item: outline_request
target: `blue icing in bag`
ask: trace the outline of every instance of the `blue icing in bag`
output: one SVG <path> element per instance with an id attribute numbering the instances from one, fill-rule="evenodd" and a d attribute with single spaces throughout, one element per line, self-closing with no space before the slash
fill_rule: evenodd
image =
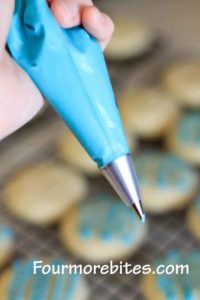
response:
<path id="1" fill-rule="evenodd" d="M 66 30 L 59 27 L 49 8 L 46 0 L 16 0 L 15 10 L 7 43 L 11 54 L 16 61 L 29 75 L 43 94 L 70 128 L 98 166 L 103 167 L 117 158 L 130 153 L 123 130 L 120 117 L 112 89 L 103 54 L 98 42 L 85 31 L 82 27 L 78 27 Z"/>
<path id="2" fill-rule="evenodd" d="M 15 0 L 15 10 L 7 42 L 11 54 L 18 64 L 28 73 L 39 89 L 65 122 L 75 135 L 91 157 L 97 164 L 103 174 L 127 206 L 135 209 L 141 220 L 144 220 L 144 213 L 142 208 L 141 199 L 134 167 L 121 122 L 120 116 L 110 81 L 104 58 L 101 48 L 98 42 L 81 27 L 69 29 L 62 29 L 58 24 L 51 12 L 46 0 Z"/>

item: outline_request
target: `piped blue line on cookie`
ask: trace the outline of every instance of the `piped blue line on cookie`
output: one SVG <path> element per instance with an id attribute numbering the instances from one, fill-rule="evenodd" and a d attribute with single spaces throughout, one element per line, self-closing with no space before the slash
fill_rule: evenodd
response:
<path id="1" fill-rule="evenodd" d="M 137 157 L 135 159 L 136 170 L 139 176 L 138 176 L 141 186 L 148 185 L 158 189 L 163 190 L 170 188 L 175 188 L 182 192 L 188 191 L 193 184 L 194 178 L 193 173 L 191 170 L 190 166 L 181 159 L 174 155 L 161 152 L 157 151 L 153 151 L 145 151 Z"/>
<path id="2" fill-rule="evenodd" d="M 77 219 L 79 236 L 83 239 L 87 240 L 88 239 L 96 238 L 103 242 L 108 244 L 116 240 L 120 241 L 124 246 L 128 246 L 132 244 L 135 238 L 138 233 L 138 226 L 141 226 L 137 219 L 128 208 L 125 207 L 119 200 L 112 197 L 108 195 L 101 195 L 87 202 L 83 202 L 77 207 L 78 211 L 77 215 Z"/>
<path id="3" fill-rule="evenodd" d="M 80 278 L 78 274 L 66 274 L 52 275 L 51 273 L 45 274 L 42 273 L 41 270 L 36 273 L 38 274 L 33 275 L 33 265 L 34 259 L 30 259 L 26 261 L 19 260 L 14 262 L 11 274 L 11 276 L 8 288 L 8 294 L 6 299 L 11 300 L 20 300 L 25 299 L 29 295 L 27 299 L 34 300 L 44 300 L 48 299 L 57 300 L 63 300 L 61 299 L 69 300 L 73 299 L 73 296 L 76 290 L 79 279 Z M 56 260 L 51 260 L 48 264 L 57 266 L 66 264 L 64 260 L 60 259 L 54 259 Z"/>
<path id="4" fill-rule="evenodd" d="M 191 111 L 193 112 L 188 112 L 182 116 L 180 121 L 178 125 L 176 133 L 177 133 L 177 137 L 180 143 L 184 145 L 187 145 L 191 143 L 194 144 L 199 145 L 200 143 L 200 112 L 198 111 Z"/>
<path id="5" fill-rule="evenodd" d="M 156 283 L 161 292 L 165 297 L 166 300 L 177 300 L 175 299 L 193 300 L 195 291 L 199 291 L 197 292 L 200 293 L 199 283 L 200 267 L 200 251 L 192 251 L 187 254 L 185 254 L 180 251 L 176 250 L 177 251 L 171 251 L 167 252 L 165 256 L 158 258 L 155 263 L 155 267 L 162 265 L 166 266 L 171 265 L 175 266 L 176 265 L 189 265 L 190 269 L 189 274 L 183 274 L 179 273 L 179 274 L 174 273 L 170 275 L 165 273 L 161 274 L 156 274 Z"/>
<path id="6" fill-rule="evenodd" d="M 0 243 L 3 239 L 10 238 L 14 238 L 14 234 L 13 230 L 9 227 L 8 226 L 4 226 L 0 225 Z"/>

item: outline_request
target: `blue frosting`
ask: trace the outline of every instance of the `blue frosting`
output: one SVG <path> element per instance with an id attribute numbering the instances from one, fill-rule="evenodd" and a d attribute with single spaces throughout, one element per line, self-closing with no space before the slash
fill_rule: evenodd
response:
<path id="1" fill-rule="evenodd" d="M 177 129 L 177 133 L 179 140 L 180 143 L 184 145 L 187 145 L 191 143 L 195 145 L 196 145 L 200 146 L 200 111 L 195 111 L 191 112 L 188 112 L 182 116 L 182 117 L 179 124 Z"/>
<path id="2" fill-rule="evenodd" d="M 7 226 L 1 226 L 0 224 L 0 243 L 7 239 L 11 239 L 14 238 L 14 234 L 11 228 Z"/>
<path id="3" fill-rule="evenodd" d="M 79 274 L 73 274 L 56 275 L 48 274 L 44 275 L 38 271 L 36 275 L 33 275 L 33 259 L 26 261 L 16 261 L 13 266 L 13 270 L 10 281 L 8 291 L 8 295 L 6 299 L 11 300 L 20 300 L 25 299 L 25 294 L 30 296 L 26 299 L 35 300 L 43 300 L 50 299 L 54 300 L 62 299 L 69 300 L 73 299 L 74 294 L 79 280 Z M 51 260 L 51 264 L 57 266 L 65 264 L 64 260 L 56 259 L 52 261 Z"/>
<path id="4" fill-rule="evenodd" d="M 24 263 L 19 261 L 16 261 L 13 267 L 13 271 L 11 279 L 8 290 L 8 300 L 20 300 L 24 298 L 24 294 L 27 286 L 30 280 L 31 276 L 32 273 L 33 275 L 33 261 L 31 260 L 29 261 Z"/>
<path id="5" fill-rule="evenodd" d="M 73 132 L 92 158 L 101 167 L 106 165 L 115 159 L 129 152 L 120 117 L 113 92 L 102 51 L 98 42 L 92 37 L 81 27 L 74 28 L 65 30 L 59 27 L 47 4 L 47 0 L 15 0 L 16 5 L 14 14 L 8 39 L 8 46 L 12 56 L 16 61 L 29 75 L 50 103 Z"/>
<path id="6" fill-rule="evenodd" d="M 156 282 L 158 287 L 164 296 L 166 300 L 174 300 L 178 299 L 189 300 L 194 300 L 194 290 L 198 290 L 200 292 L 199 286 L 200 264 L 200 251 L 194 251 L 186 255 L 178 251 L 169 251 L 165 256 L 160 258 L 156 260 L 155 267 L 159 265 L 178 265 L 182 264 L 184 265 L 188 264 L 190 268 L 190 274 L 176 274 L 168 275 L 166 274 L 156 275 Z"/>
<path id="7" fill-rule="evenodd" d="M 108 244 L 115 240 L 119 241 L 126 246 L 133 244 L 136 238 L 141 227 L 143 226 L 129 208 L 125 207 L 119 200 L 106 195 L 104 195 L 91 199 L 90 201 L 81 203 L 78 208 L 78 228 L 80 237 L 84 239 L 84 240 L 88 240 L 95 237 L 99 239 L 103 242 Z"/>
<path id="8" fill-rule="evenodd" d="M 170 187 L 174 187 L 179 190 L 183 192 L 189 190 L 193 184 L 195 179 L 192 170 L 185 162 L 174 155 L 170 154 L 165 154 L 161 152 L 155 151 L 147 151 L 139 154 L 135 159 L 135 165 L 139 181 L 141 185 L 150 184 L 160 189 L 166 189 Z"/>

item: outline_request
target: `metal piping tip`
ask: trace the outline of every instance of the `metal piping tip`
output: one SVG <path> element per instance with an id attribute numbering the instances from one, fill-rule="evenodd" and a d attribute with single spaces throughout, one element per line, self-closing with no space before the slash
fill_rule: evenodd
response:
<path id="1" fill-rule="evenodd" d="M 106 166 L 100 169 L 102 173 L 117 193 L 123 202 L 130 208 L 135 210 L 137 214 L 140 218 L 143 223 L 145 222 L 145 215 L 143 211 L 139 189 L 136 175 L 132 159 L 130 154 L 128 154 L 118 158 Z"/>
<path id="2" fill-rule="evenodd" d="M 140 205 L 141 206 L 137 207 L 133 204 L 131 208 L 134 212 L 136 212 L 140 219 L 142 223 L 145 223 L 146 217 L 143 210 L 142 203 L 140 200 Z"/>

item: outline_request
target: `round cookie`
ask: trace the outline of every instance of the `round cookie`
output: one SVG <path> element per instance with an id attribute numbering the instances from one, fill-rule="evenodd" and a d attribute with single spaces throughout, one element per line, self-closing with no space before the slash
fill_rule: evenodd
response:
<path id="1" fill-rule="evenodd" d="M 10 227 L 4 225 L 0 225 L 0 268 L 2 267 L 9 262 L 12 257 L 14 253 L 14 233 Z"/>
<path id="2" fill-rule="evenodd" d="M 119 107 L 124 125 L 127 130 L 127 132 L 131 132 L 145 139 L 153 139 L 157 138 L 162 137 L 165 132 L 169 129 L 176 120 L 178 116 L 178 110 L 177 106 L 168 95 L 157 88 L 149 87 L 140 87 L 136 88 L 129 88 L 125 93 L 121 95 L 121 100 L 119 103 Z"/>
<path id="3" fill-rule="evenodd" d="M 199 195 L 196 200 L 195 202 L 190 209 L 187 215 L 187 223 L 190 230 L 195 236 L 196 238 L 200 240 L 200 195 Z"/>
<path id="4" fill-rule="evenodd" d="M 174 299 L 178 300 L 195 299 L 200 299 L 199 273 L 200 265 L 200 251 L 192 251 L 186 254 L 183 253 L 177 250 L 167 252 L 165 256 L 157 258 L 152 265 L 152 270 L 156 274 L 150 273 L 143 276 L 141 282 L 141 288 L 144 294 L 146 300 L 169 300 Z M 189 266 L 189 272 L 187 275 L 188 268 L 184 270 L 185 274 L 181 274 L 181 268 L 179 268 L 179 272 L 180 273 L 176 274 L 176 265 Z M 157 274 L 163 272 L 165 267 L 169 267 L 170 271 L 174 266 L 174 273 L 170 274 Z M 162 269 L 159 267 L 162 266 Z"/>
<path id="5" fill-rule="evenodd" d="M 167 145 L 169 149 L 176 153 L 176 154 L 190 163 L 195 164 L 200 166 L 200 111 L 192 111 L 184 114 L 180 117 L 177 123 L 169 132 L 169 134 L 167 140 Z"/>
<path id="6" fill-rule="evenodd" d="M 48 225 L 53 223 L 58 220 L 69 207 L 73 203 L 79 200 L 86 195 L 88 186 L 85 180 L 80 175 L 73 171 L 53 162 L 49 161 L 44 163 L 28 167 L 20 171 L 13 177 L 9 180 L 5 188 L 4 201 L 7 208 L 15 215 L 29 222 L 42 225 Z"/>
<path id="7" fill-rule="evenodd" d="M 140 20 L 135 19 L 131 16 L 125 15 L 114 15 L 110 14 L 115 26 L 115 30 L 111 40 L 106 49 L 105 54 L 108 59 L 119 61 L 133 58 L 138 57 L 142 55 L 148 51 L 152 46 L 155 40 L 155 35 L 148 25 L 144 23 Z"/>
<path id="8" fill-rule="evenodd" d="M 195 59 L 186 61 L 180 61 L 176 63 L 171 64 L 164 72 L 162 76 L 161 83 L 164 88 L 172 95 L 177 102 L 183 105 L 190 107 L 199 108 L 200 106 L 200 59 Z"/>
<path id="9" fill-rule="evenodd" d="M 92 176 L 96 176 L 101 175 L 101 173 L 98 169 L 97 165 L 89 156 L 82 146 L 75 137 L 70 130 L 64 130 L 57 143 L 57 148 L 58 156 L 63 160 L 72 166 L 88 175 Z M 128 141 L 130 149 L 133 150 L 135 147 L 136 142 L 135 141 L 133 136 L 127 136 Z"/>
<path id="10" fill-rule="evenodd" d="M 175 155 L 161 152 L 155 150 L 142 152 L 136 156 L 134 158 L 135 165 L 140 185 L 143 203 L 145 210 L 151 213 L 158 214 L 164 213 L 184 207 L 193 197 L 196 193 L 198 188 L 198 174 L 186 163 Z"/>
<path id="11" fill-rule="evenodd" d="M 107 195 L 102 195 L 76 205 L 69 210 L 62 222 L 60 228 L 60 238 L 63 243 L 73 254 L 82 259 L 95 263 L 102 263 L 111 260 L 117 260 L 131 256 L 141 245 L 144 241 L 147 229 L 147 224 L 142 224 L 138 219 L 136 215 L 119 200 Z"/>
<path id="12" fill-rule="evenodd" d="M 37 269 L 37 273 L 34 275 L 33 259 L 23 260 L 14 261 L 16 262 L 0 276 L 0 282 L 1 300 L 17 300 L 21 299 L 26 300 L 47 300 L 45 299 L 54 300 L 88 300 L 89 293 L 88 288 L 86 284 L 84 279 L 78 274 L 68 274 L 68 273 L 56 275 L 51 273 L 44 275 L 41 269 Z M 66 265 L 66 262 L 62 259 L 53 259 L 45 262 L 52 267 L 51 268 L 55 267 L 55 270 L 63 265 Z M 45 272 L 48 271 L 46 267 Z M 45 263 L 42 265 L 45 266 Z"/>
<path id="13" fill-rule="evenodd" d="M 99 175 L 100 173 L 95 162 L 93 161 L 92 160 L 82 146 L 71 132 L 70 130 L 64 130 L 63 133 L 58 141 L 57 145 L 58 153 L 59 157 L 76 168 L 84 172 L 89 175 Z"/>

